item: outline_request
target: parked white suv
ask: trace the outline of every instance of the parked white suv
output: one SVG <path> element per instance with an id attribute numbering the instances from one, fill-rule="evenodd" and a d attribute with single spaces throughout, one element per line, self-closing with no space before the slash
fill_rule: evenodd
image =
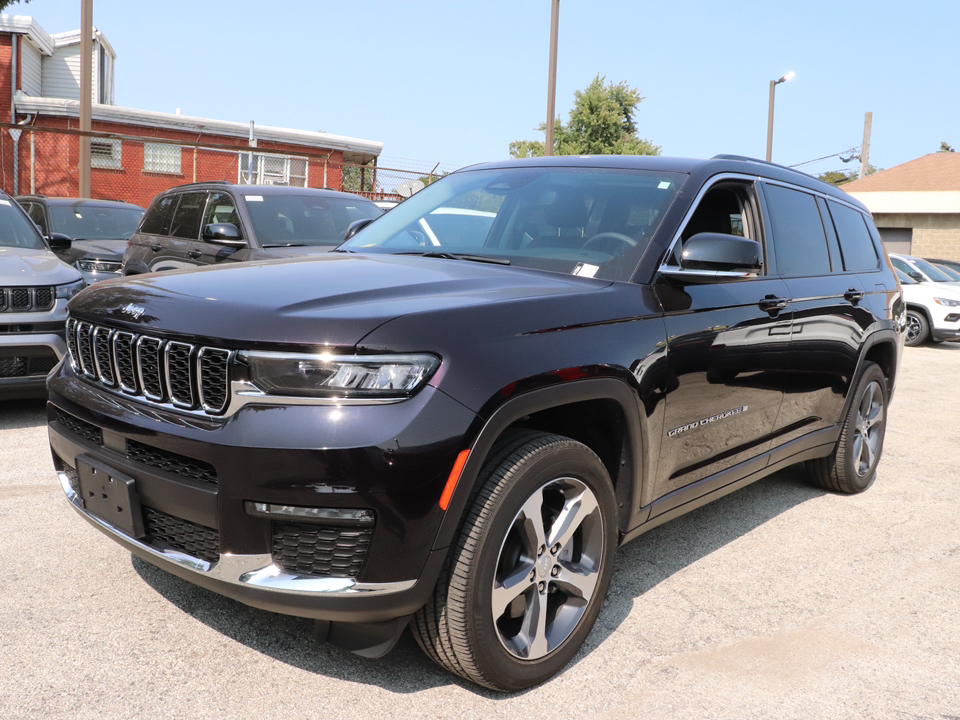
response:
<path id="1" fill-rule="evenodd" d="M 936 342 L 951 341 L 960 341 L 960 286 L 942 282 L 919 281 L 899 268 L 895 268 L 902 287 L 904 300 L 907 306 L 907 324 L 905 338 L 905 344 L 909 346 L 919 345 L 929 339 Z"/>

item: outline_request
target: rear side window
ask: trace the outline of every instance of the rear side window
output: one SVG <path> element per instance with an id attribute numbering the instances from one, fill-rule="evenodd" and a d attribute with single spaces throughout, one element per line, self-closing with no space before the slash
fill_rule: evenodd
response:
<path id="1" fill-rule="evenodd" d="M 838 236 L 843 258 L 844 268 L 849 271 L 862 271 L 873 270 L 877 268 L 879 259 L 864 218 L 860 212 L 832 201 L 828 201 L 829 207 Z"/>
<path id="2" fill-rule="evenodd" d="M 180 201 L 175 211 L 170 231 L 171 236 L 189 239 L 197 239 L 199 235 L 201 222 L 206 202 L 207 192 L 185 193 L 180 196 Z"/>
<path id="3" fill-rule="evenodd" d="M 778 274 L 789 276 L 821 275 L 831 273 L 831 264 L 824 227 L 815 197 L 807 193 L 776 185 L 767 184 L 764 189 L 773 237 Z"/>
<path id="4" fill-rule="evenodd" d="M 168 195 L 161 198 L 153 204 L 147 212 L 141 225 L 140 232 L 148 234 L 163 235 L 168 230 L 177 195 Z"/>

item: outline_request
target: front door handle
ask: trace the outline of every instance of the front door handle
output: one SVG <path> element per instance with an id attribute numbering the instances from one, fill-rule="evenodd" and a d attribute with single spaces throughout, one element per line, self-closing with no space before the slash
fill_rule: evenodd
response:
<path id="1" fill-rule="evenodd" d="M 201 257 L 202 253 L 201 251 L 193 250 L 187 253 L 188 256 L 192 259 L 196 259 L 200 257 Z"/>
<path id="2" fill-rule="evenodd" d="M 151 250 L 155 252 L 159 252 L 164 249 L 164 246 L 160 244 L 155 244 L 151 246 Z"/>
<path id="3" fill-rule="evenodd" d="M 865 293 L 863 291 L 859 291 L 853 288 L 849 288 L 844 294 L 844 299 L 852 303 L 852 304 L 856 304 L 861 301 L 865 297 Z"/>
<path id="4" fill-rule="evenodd" d="M 759 308 L 773 315 L 786 308 L 787 300 L 773 295 L 767 295 L 765 298 L 759 301 Z"/>

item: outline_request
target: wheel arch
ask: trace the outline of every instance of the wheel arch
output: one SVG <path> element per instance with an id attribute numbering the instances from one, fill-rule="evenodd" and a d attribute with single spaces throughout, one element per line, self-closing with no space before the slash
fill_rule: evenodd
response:
<path id="1" fill-rule="evenodd" d="M 452 543 L 471 499 L 478 490 L 476 486 L 478 475 L 498 439 L 511 429 L 519 428 L 549 432 L 568 437 L 584 444 L 596 453 L 611 477 L 618 505 L 619 530 L 623 533 L 630 517 L 635 497 L 639 497 L 643 476 L 643 462 L 649 455 L 644 446 L 648 435 L 641 426 L 641 406 L 633 389 L 626 382 L 611 378 L 593 378 L 534 390 L 509 399 L 497 408 L 482 425 L 470 446 L 470 453 L 439 529 L 433 549 L 442 549 Z"/>
<path id="2" fill-rule="evenodd" d="M 849 404 L 852 400 L 854 379 L 859 376 L 866 362 L 872 362 L 878 365 L 886 377 L 888 403 L 892 397 L 896 382 L 900 356 L 899 352 L 901 337 L 897 332 L 891 329 L 886 329 L 874 333 L 868 337 L 864 343 L 853 380 L 851 378 L 850 389 L 844 403 L 843 413 L 840 417 L 845 417 Z"/>

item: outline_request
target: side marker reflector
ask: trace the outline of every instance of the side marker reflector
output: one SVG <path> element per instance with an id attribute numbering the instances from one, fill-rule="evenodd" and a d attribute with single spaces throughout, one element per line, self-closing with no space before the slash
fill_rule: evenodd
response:
<path id="1" fill-rule="evenodd" d="M 469 455 L 470 449 L 462 451 L 458 456 L 454 466 L 447 481 L 439 503 L 440 508 L 444 511 L 446 511 L 458 483 L 464 467 Z"/>

